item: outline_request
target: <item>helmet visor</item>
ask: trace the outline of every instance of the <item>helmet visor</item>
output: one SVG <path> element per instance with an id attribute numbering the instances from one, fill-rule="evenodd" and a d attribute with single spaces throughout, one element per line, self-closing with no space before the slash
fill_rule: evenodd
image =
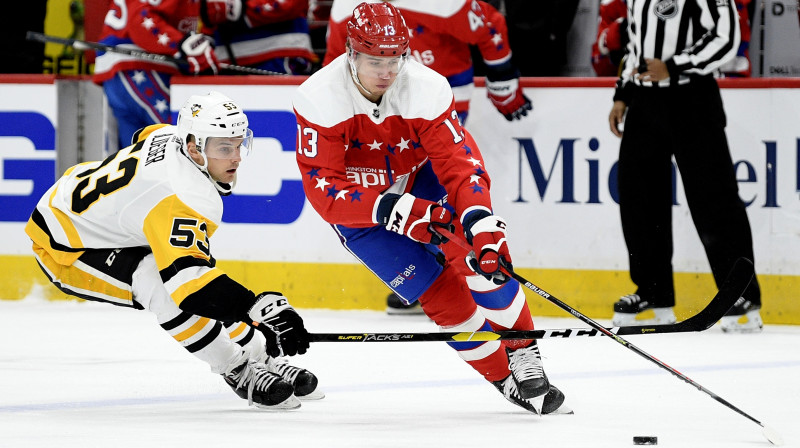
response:
<path id="1" fill-rule="evenodd" d="M 379 78 L 398 74 L 406 63 L 407 59 L 406 55 L 388 57 L 371 55 L 352 50 L 349 56 L 357 72 L 361 75 Z"/>
<path id="2" fill-rule="evenodd" d="M 244 136 L 234 137 L 208 137 L 206 143 L 204 150 L 206 157 L 216 159 L 232 159 L 243 158 L 250 154 L 253 141 L 253 132 L 248 128 Z"/>

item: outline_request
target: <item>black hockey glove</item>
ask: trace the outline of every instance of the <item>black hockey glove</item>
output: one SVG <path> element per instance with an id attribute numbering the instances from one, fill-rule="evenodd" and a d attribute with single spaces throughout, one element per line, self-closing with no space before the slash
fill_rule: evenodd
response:
<path id="1" fill-rule="evenodd" d="M 272 357 L 289 356 L 306 353 L 309 346 L 309 336 L 304 326 L 302 319 L 281 293 L 275 292 L 263 292 L 256 297 L 256 301 L 248 313 L 254 327 L 263 333 L 266 339 L 266 353 Z"/>

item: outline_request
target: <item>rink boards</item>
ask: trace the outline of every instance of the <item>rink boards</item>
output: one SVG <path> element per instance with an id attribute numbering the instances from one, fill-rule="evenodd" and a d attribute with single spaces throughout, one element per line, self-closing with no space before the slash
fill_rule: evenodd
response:
<path id="1" fill-rule="evenodd" d="M 611 105 L 613 79 L 528 79 L 523 84 L 534 105 L 533 114 L 520 122 L 508 123 L 488 102 L 481 84 L 476 88 L 467 125 L 481 149 L 491 178 L 494 209 L 508 221 L 512 255 L 519 272 L 583 312 L 597 318 L 610 317 L 610 304 L 619 296 L 633 291 L 627 273 L 627 257 L 619 222 L 615 176 L 619 142 L 608 130 L 607 115 Z M 299 172 L 294 160 L 296 126 L 291 106 L 292 95 L 301 78 L 245 77 L 176 78 L 172 91 L 174 112 L 191 93 L 218 90 L 238 101 L 247 112 L 256 137 L 256 151 L 242 165 L 235 194 L 225 199 L 225 223 L 211 241 L 213 254 L 231 275 L 255 290 L 272 289 L 284 291 L 299 308 L 382 309 L 387 289 L 345 251 L 328 225 L 319 218 L 304 197 Z M 764 296 L 764 320 L 769 323 L 800 323 L 800 306 L 794 298 L 800 285 L 800 79 L 723 81 L 723 96 L 728 118 L 728 135 L 742 198 L 748 206 L 755 244 L 756 265 Z M 58 103 L 51 77 L 35 83 L 4 82 L 0 77 L 0 228 L 4 236 L 0 246 L 0 297 L 17 300 L 34 292 L 57 298 L 61 294 L 47 284 L 29 253 L 30 244 L 22 229 L 37 200 L 56 178 L 55 155 Z M 693 226 L 677 173 L 674 215 L 676 285 L 679 317 L 696 311 L 715 291 L 705 256 Z M 534 314 L 561 316 L 564 312 L 539 298 L 528 297 Z M 362 183 L 380 182 L 379 177 L 363 173 Z"/>

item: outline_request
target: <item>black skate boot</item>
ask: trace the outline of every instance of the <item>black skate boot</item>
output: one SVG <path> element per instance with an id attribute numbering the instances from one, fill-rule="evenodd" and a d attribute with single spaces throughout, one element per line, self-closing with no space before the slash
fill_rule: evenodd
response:
<path id="1" fill-rule="evenodd" d="M 512 351 L 507 349 L 509 364 L 509 369 L 519 391 L 521 397 L 527 399 L 543 396 L 549 391 L 550 387 L 546 374 L 544 372 L 540 353 L 536 341 L 533 341 L 528 347 L 520 348 Z"/>
<path id="2" fill-rule="evenodd" d="M 325 393 L 318 388 L 318 379 L 313 373 L 303 368 L 292 366 L 284 359 L 280 359 L 267 357 L 265 363 L 269 371 L 279 375 L 285 381 L 293 386 L 295 396 L 301 400 L 318 400 L 325 397 Z"/>
<path id="3" fill-rule="evenodd" d="M 614 305 L 614 315 L 612 320 L 613 326 L 646 325 L 659 325 L 672 324 L 676 322 L 673 307 L 654 307 L 651 301 L 642 298 L 637 294 L 632 294 L 621 297 Z M 636 315 L 650 309 L 655 313 L 654 319 L 637 320 Z"/>
<path id="4" fill-rule="evenodd" d="M 248 400 L 248 404 L 264 409 L 284 410 L 293 409 L 300 407 L 300 402 L 294 394 L 294 390 L 291 384 L 285 381 L 278 375 L 269 371 L 265 365 L 252 361 L 248 361 L 235 368 L 229 373 L 223 374 L 223 378 L 239 397 Z"/>
<path id="5" fill-rule="evenodd" d="M 564 404 L 565 398 L 564 394 L 557 388 L 553 385 L 550 385 L 549 391 L 545 394 L 543 400 L 533 400 L 522 398 L 514 380 L 510 374 L 506 379 L 492 383 L 508 400 L 528 411 L 539 415 L 570 414 L 574 413 L 569 407 Z M 534 401 L 540 401 L 540 409 Z"/>

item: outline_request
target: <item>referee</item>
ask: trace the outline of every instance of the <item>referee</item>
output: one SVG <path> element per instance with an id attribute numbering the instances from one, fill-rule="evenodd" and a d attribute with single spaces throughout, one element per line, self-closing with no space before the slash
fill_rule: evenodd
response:
<path id="1" fill-rule="evenodd" d="M 720 66 L 735 56 L 740 40 L 738 16 L 733 0 L 627 0 L 629 42 L 624 66 L 616 87 L 609 122 L 612 133 L 621 138 L 618 171 L 619 202 L 622 228 L 629 254 L 630 275 L 637 288 L 635 293 L 624 296 L 614 305 L 614 325 L 630 325 L 641 311 L 655 309 L 654 323 L 675 323 L 673 308 L 675 303 L 672 263 L 673 245 L 671 222 L 673 200 L 673 156 L 680 172 L 690 212 L 709 261 L 716 284 L 720 286 L 739 257 L 753 258 L 752 235 L 744 204 L 741 200 L 725 133 L 726 119 L 718 86 L 713 75 Z M 760 289 L 755 277 L 744 295 L 722 320 L 723 331 L 760 331 L 762 327 Z M 624 120 L 624 133 L 619 129 Z"/>

